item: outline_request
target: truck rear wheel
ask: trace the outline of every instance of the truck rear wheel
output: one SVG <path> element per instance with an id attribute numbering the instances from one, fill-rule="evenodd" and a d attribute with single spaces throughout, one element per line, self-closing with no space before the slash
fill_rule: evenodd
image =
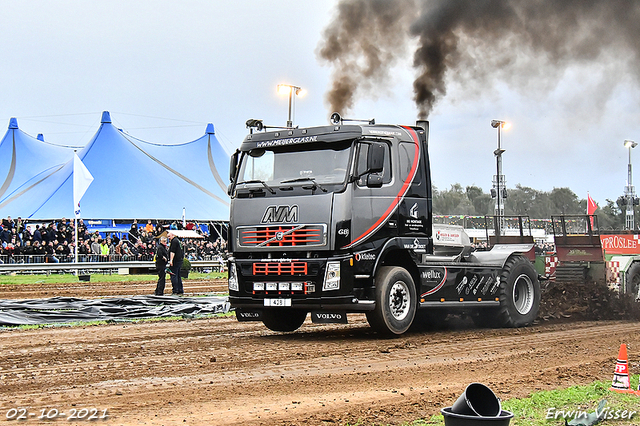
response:
<path id="1" fill-rule="evenodd" d="M 626 293 L 632 296 L 637 300 L 640 298 L 640 263 L 633 263 L 626 273 L 626 287 L 625 289 Z"/>
<path id="2" fill-rule="evenodd" d="M 288 309 L 265 309 L 262 316 L 263 324 L 272 331 L 283 332 L 289 332 L 297 330 L 304 322 L 308 313 L 304 310 Z"/>
<path id="3" fill-rule="evenodd" d="M 417 302 L 416 288 L 413 280 L 411 276 L 404 268 L 398 267 L 381 267 L 376 275 L 375 284 L 376 308 L 372 311 L 367 313 L 367 319 L 371 327 L 382 334 L 398 335 L 402 334 L 408 330 L 413 321 L 416 310 Z"/>
<path id="4" fill-rule="evenodd" d="M 541 295 L 540 286 L 535 269 L 528 259 L 521 256 L 513 256 L 508 259 L 500 275 L 500 285 L 498 294 L 500 306 L 495 313 L 495 324 L 499 326 L 508 327 L 521 327 L 529 325 L 536 319 L 539 308 Z M 486 311 L 487 315 L 491 311 Z"/>

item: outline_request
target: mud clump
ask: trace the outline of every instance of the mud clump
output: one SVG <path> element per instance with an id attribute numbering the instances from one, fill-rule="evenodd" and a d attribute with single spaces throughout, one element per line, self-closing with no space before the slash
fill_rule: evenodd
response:
<path id="1" fill-rule="evenodd" d="M 549 281 L 541 283 L 542 293 L 538 320 L 560 320 L 564 319 L 577 320 L 640 320 L 640 302 L 636 302 L 634 296 L 619 293 L 615 290 L 610 289 L 605 283 L 587 282 L 562 282 Z"/>

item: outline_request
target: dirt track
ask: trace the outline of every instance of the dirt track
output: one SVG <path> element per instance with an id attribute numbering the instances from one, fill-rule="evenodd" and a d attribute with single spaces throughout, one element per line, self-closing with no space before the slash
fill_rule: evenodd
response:
<path id="1" fill-rule="evenodd" d="M 71 409 L 96 408 L 100 416 L 106 408 L 110 418 L 97 424 L 211 425 L 265 424 L 308 425 L 356 423 L 371 424 L 397 424 L 438 413 L 441 407 L 451 405 L 467 384 L 476 381 L 487 384 L 503 399 L 521 397 L 540 389 L 551 389 L 611 379 L 620 343 L 628 343 L 632 375 L 640 371 L 640 329 L 635 321 L 545 323 L 524 329 L 478 330 L 459 323 L 451 330 L 407 334 L 395 339 L 383 339 L 371 332 L 363 316 L 350 316 L 350 325 L 318 325 L 307 323 L 296 333 L 284 335 L 268 331 L 259 323 L 237 323 L 234 318 L 9 331 L 0 332 L 2 355 L 0 363 L 1 420 L 11 408 L 25 407 L 35 415 L 20 423 L 38 424 L 42 410 L 56 409 L 66 414 L 56 420 L 65 424 L 84 424 L 88 421 L 66 421 Z M 50 297 L 56 295 L 88 296 L 145 293 L 154 290 L 151 283 L 131 285 L 87 283 L 76 286 L 71 295 L 53 286 L 2 288 L 0 298 L 24 298 L 25 289 L 34 292 L 28 297 Z M 223 283 L 185 283 L 186 293 L 223 289 Z"/>

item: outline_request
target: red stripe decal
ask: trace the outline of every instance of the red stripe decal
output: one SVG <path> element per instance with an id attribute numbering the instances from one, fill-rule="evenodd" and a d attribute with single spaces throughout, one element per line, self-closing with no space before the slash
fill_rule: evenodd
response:
<path id="1" fill-rule="evenodd" d="M 380 218 L 368 229 L 361 235 L 354 240 L 349 244 L 343 247 L 343 249 L 350 248 L 359 243 L 365 240 L 384 224 L 397 208 L 400 203 L 406 194 L 417 173 L 418 163 L 419 165 L 420 148 L 419 141 L 416 133 L 412 128 L 405 126 L 400 126 L 408 132 L 414 141 L 415 148 L 412 168 L 408 176 L 399 192 L 395 197 L 391 204 Z"/>

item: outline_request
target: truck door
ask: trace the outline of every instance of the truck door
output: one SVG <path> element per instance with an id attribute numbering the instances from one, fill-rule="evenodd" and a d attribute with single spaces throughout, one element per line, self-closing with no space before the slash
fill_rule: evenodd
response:
<path id="1" fill-rule="evenodd" d="M 390 208 L 393 204 L 396 192 L 392 189 L 395 185 L 392 178 L 391 153 L 390 145 L 385 142 L 360 141 L 356 148 L 355 174 L 357 178 L 353 183 L 352 198 L 351 240 L 344 248 L 353 248 L 363 243 L 382 238 L 386 239 L 397 234 L 397 209 Z M 367 168 L 369 151 L 376 148 L 385 150 L 382 171 L 375 173 L 368 173 Z"/>
<path id="2" fill-rule="evenodd" d="M 398 176 L 400 181 L 409 186 L 405 196 L 399 206 L 398 213 L 398 232 L 400 236 L 420 236 L 422 237 L 430 235 L 429 230 L 430 223 L 428 219 L 430 216 L 429 206 L 426 187 L 429 183 L 425 176 L 425 168 L 421 162 L 419 144 L 407 141 L 401 141 L 398 145 Z M 414 174 L 413 180 L 411 175 Z"/>

